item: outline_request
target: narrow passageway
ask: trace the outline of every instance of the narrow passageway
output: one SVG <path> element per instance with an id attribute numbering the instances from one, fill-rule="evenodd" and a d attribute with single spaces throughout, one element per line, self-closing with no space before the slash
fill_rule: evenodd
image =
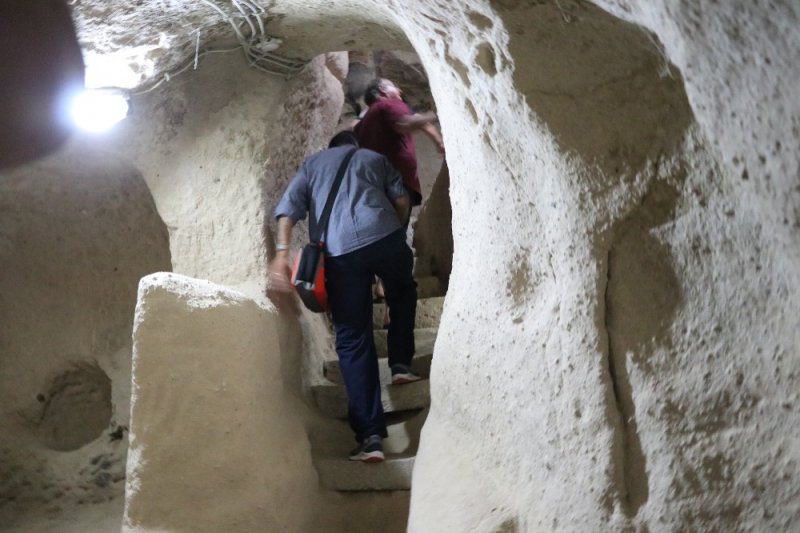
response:
<path id="1" fill-rule="evenodd" d="M 342 493 L 362 492 L 362 498 L 371 493 L 396 493 L 390 504 L 399 510 L 407 507 L 414 461 L 419 444 L 420 433 L 430 406 L 429 374 L 452 260 L 452 243 L 446 165 L 426 136 L 416 133 L 415 138 L 424 205 L 413 210 L 406 238 L 412 248 L 422 248 L 428 255 L 415 251 L 413 275 L 417 284 L 417 310 L 415 326 L 415 354 L 412 361 L 412 370 L 424 379 L 417 382 L 393 386 L 387 359 L 387 330 L 383 322 L 390 314 L 381 298 L 376 298 L 373 307 L 374 336 L 378 354 L 382 401 L 387 422 L 388 438 L 383 441 L 385 460 L 377 465 L 347 460 L 347 450 L 353 446 L 352 433 L 347 423 L 347 397 L 338 360 L 329 358 L 322 363 L 324 382 L 312 386 L 312 397 L 318 411 L 326 417 L 313 425 L 309 432 L 314 464 L 324 488 Z M 414 54 L 406 52 L 375 51 L 371 52 L 351 52 L 349 74 L 343 85 L 345 92 L 345 105 L 339 123 L 340 128 L 350 128 L 364 110 L 363 90 L 372 78 L 392 78 L 402 88 L 404 97 L 415 112 L 427 111 L 434 107 L 423 68 Z M 384 531 L 405 531 L 405 521 L 387 527 Z M 450 245 L 438 246 L 442 239 Z"/>
<path id="2" fill-rule="evenodd" d="M 216 0 L 160 1 L 56 0 L 71 10 L 87 69 L 86 79 L 130 96 L 130 115 L 106 135 L 77 135 L 62 151 L 0 176 L 0 531 L 43 533 L 170 531 L 388 533 L 583 531 L 795 531 L 800 523 L 798 377 L 800 373 L 800 190 L 798 186 L 800 17 L 792 2 L 597 0 L 497 0 L 390 2 L 375 0 Z M 359 115 L 359 86 L 377 74 L 396 82 L 416 111 L 436 110 L 448 142 L 446 166 L 423 135 L 417 138 L 424 203 L 413 215 L 407 241 L 413 246 L 419 295 L 413 368 L 423 380 L 391 386 L 381 301 L 372 306 L 384 402 L 389 424 L 383 464 L 347 460 L 354 441 L 345 419 L 347 403 L 328 320 L 301 308 L 282 313 L 266 298 L 268 263 L 276 251 L 273 209 L 300 164 Z M 304 221 L 285 246 L 297 251 L 308 238 Z M 4 52 L 36 49 L 23 33 Z M 263 71 L 269 60 L 288 68 L 276 76 Z"/>
<path id="3" fill-rule="evenodd" d="M 392 385 L 387 359 L 386 330 L 382 328 L 385 303 L 374 303 L 373 327 L 379 359 L 382 403 L 387 417 L 389 437 L 384 440 L 385 462 L 378 464 L 364 464 L 348 460 L 346 453 L 353 443 L 352 434 L 347 424 L 347 400 L 338 361 L 330 360 L 324 363 L 324 374 L 329 383 L 313 386 L 313 397 L 320 412 L 334 420 L 312 429 L 310 437 L 315 464 L 324 487 L 340 491 L 373 491 L 410 490 L 414 458 L 419 442 L 419 434 L 430 404 L 429 383 L 430 366 L 444 298 L 442 289 L 429 258 L 417 257 L 414 272 L 418 285 L 418 297 L 415 336 L 415 353 L 411 369 L 425 379 L 417 382 L 401 385 Z"/>

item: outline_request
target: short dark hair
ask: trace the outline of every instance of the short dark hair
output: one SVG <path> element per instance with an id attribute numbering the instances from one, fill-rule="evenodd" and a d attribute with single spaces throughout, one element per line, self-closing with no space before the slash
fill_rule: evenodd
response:
<path id="1" fill-rule="evenodd" d="M 338 133 L 331 139 L 329 143 L 328 148 L 333 148 L 348 145 L 352 145 L 358 147 L 358 141 L 353 131 L 345 130 Z"/>
<path id="2" fill-rule="evenodd" d="M 382 94 L 380 86 L 384 80 L 381 78 L 375 78 L 368 84 L 364 94 L 364 100 L 367 106 L 371 106 Z"/>

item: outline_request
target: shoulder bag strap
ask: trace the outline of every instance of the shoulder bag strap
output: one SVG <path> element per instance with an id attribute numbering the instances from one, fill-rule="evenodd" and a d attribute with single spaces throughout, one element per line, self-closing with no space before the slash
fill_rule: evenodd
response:
<path id="1" fill-rule="evenodd" d="M 326 236 L 327 227 L 335 199 L 350 161 L 357 149 L 358 148 L 354 148 L 349 152 L 347 153 L 341 163 L 324 207 L 322 212 L 318 220 L 318 225 L 317 229 L 321 239 Z"/>

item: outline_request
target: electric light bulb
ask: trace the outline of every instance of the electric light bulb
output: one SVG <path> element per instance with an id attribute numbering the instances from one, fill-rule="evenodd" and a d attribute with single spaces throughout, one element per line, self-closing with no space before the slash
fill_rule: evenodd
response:
<path id="1" fill-rule="evenodd" d="M 72 100 L 70 107 L 70 116 L 75 125 L 84 130 L 95 133 L 99 133 L 107 131 L 127 116 L 129 107 L 127 97 L 120 90 L 102 89 L 87 89 L 75 95 Z"/>

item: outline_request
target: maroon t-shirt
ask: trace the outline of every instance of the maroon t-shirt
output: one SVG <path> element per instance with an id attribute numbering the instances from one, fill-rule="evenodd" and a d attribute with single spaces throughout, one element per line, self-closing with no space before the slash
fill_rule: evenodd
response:
<path id="1" fill-rule="evenodd" d="M 380 99 L 371 105 L 362 120 L 355 126 L 354 130 L 361 147 L 369 149 L 384 155 L 400 173 L 404 184 L 411 196 L 411 205 L 420 205 L 422 197 L 418 173 L 414 139 L 411 134 L 401 134 L 394 130 L 393 126 L 400 118 L 412 114 L 411 110 L 402 100 L 394 99 Z"/>

